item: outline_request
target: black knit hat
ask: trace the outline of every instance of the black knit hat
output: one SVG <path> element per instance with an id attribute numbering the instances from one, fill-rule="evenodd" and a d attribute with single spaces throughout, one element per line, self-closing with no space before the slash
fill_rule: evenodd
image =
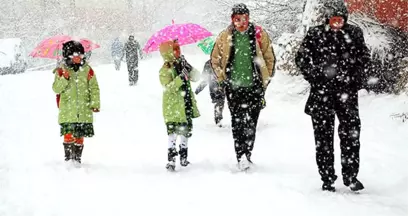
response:
<path id="1" fill-rule="evenodd" d="M 324 15 L 327 21 L 327 23 L 329 19 L 334 16 L 340 16 L 344 18 L 345 22 L 347 22 L 349 13 L 346 5 L 344 1 L 345 0 L 331 0 L 326 2 L 325 2 L 323 6 L 324 11 Z"/>
<path id="2" fill-rule="evenodd" d="M 64 43 L 62 47 L 62 55 L 64 59 L 65 64 L 70 68 L 71 68 L 75 71 L 78 71 L 80 67 L 84 65 L 85 64 L 85 60 L 83 58 L 80 63 L 74 63 L 72 59 L 72 58 L 75 54 L 80 55 L 84 55 L 84 48 L 82 44 L 80 42 L 76 41 L 69 41 L 65 43 Z"/>
<path id="3" fill-rule="evenodd" d="M 232 9 L 232 13 L 231 16 L 238 15 L 236 14 L 240 15 L 245 14 L 249 15 L 250 14 L 249 10 L 245 4 L 241 3 L 239 4 L 235 4 Z"/>
<path id="4" fill-rule="evenodd" d="M 65 43 L 64 42 L 62 49 L 62 56 L 66 59 L 70 58 L 68 57 L 74 55 L 74 53 L 76 53 L 80 55 L 83 55 L 84 53 L 84 49 L 83 45 L 79 42 L 75 41 L 69 41 Z"/>

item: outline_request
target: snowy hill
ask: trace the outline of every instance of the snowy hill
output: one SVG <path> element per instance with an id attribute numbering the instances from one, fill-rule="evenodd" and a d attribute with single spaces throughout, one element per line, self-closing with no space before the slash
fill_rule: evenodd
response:
<path id="1" fill-rule="evenodd" d="M 31 71 L 24 74 L 0 77 L 0 216 L 58 216 L 167 215 L 188 216 L 215 215 L 258 215 L 363 216 L 404 216 L 408 215 L 408 157 L 408 124 L 390 118 L 391 113 L 407 111 L 407 96 L 371 95 L 361 92 L 360 110 L 362 119 L 360 179 L 367 189 L 359 194 L 353 194 L 343 185 L 340 178 L 337 182 L 338 193 L 325 193 L 320 190 L 321 184 L 316 165 L 311 118 L 303 113 L 306 95 L 298 94 L 307 86 L 302 80 L 277 73 L 267 92 L 267 106 L 261 113 L 258 132 L 253 157 L 255 169 L 248 173 L 235 173 L 235 157 L 228 108 L 224 110 L 226 128 L 214 127 L 212 106 L 207 89 L 197 96 L 198 104 L 202 116 L 194 122 L 193 136 L 189 146 L 189 159 L 192 165 L 186 168 L 177 167 L 178 173 L 168 173 L 165 169 L 167 154 L 167 135 L 161 111 L 162 90 L 158 77 L 158 71 L 163 63 L 159 58 L 141 61 L 140 85 L 133 87 L 128 87 L 126 67 L 119 72 L 115 71 L 113 64 L 94 67 L 101 90 L 101 112 L 95 115 L 95 138 L 85 140 L 82 169 L 64 165 L 62 139 L 59 135 L 55 95 L 52 91 L 53 74 L 49 71 Z M 187 59 L 200 70 L 208 57 L 187 55 Z M 336 173 L 341 176 L 339 145 L 338 135 L 335 135 Z"/>

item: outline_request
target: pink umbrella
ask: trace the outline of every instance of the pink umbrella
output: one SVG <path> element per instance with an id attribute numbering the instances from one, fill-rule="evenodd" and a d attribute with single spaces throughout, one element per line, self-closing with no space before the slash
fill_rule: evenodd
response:
<path id="1" fill-rule="evenodd" d="M 78 41 L 84 46 L 85 52 L 87 52 L 100 47 L 100 45 L 94 43 L 87 39 L 80 39 L 65 35 L 57 35 L 59 36 L 54 36 L 46 39 L 41 42 L 29 55 L 33 57 L 46 58 L 55 59 L 59 59 L 62 55 L 62 44 L 68 41 L 73 40 Z"/>
<path id="2" fill-rule="evenodd" d="M 154 34 L 148 41 L 142 50 L 147 53 L 159 50 L 159 47 L 161 43 L 177 39 L 180 45 L 185 45 L 195 43 L 212 35 L 209 31 L 202 27 L 196 24 L 191 23 L 181 24 L 174 24 L 174 20 L 171 25 L 167 26 Z"/>

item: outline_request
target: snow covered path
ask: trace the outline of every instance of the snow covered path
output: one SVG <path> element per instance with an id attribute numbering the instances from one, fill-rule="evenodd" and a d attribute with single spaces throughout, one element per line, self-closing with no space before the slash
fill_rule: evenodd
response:
<path id="1" fill-rule="evenodd" d="M 236 173 L 234 152 L 227 106 L 224 112 L 227 128 L 216 128 L 213 123 L 213 112 L 207 88 L 197 97 L 202 117 L 194 121 L 193 135 L 189 147 L 189 159 L 192 165 L 175 173 L 168 173 L 165 169 L 167 149 L 167 138 L 161 110 L 162 91 L 158 77 L 158 71 L 162 64 L 161 59 L 153 59 L 141 61 L 140 84 L 135 87 L 128 87 L 126 69 L 123 64 L 120 72 L 115 71 L 113 65 L 94 67 L 101 89 L 101 112 L 95 115 L 95 138 L 85 140 L 82 168 L 78 169 L 64 165 L 62 139 L 59 134 L 55 96 L 51 89 L 53 74 L 49 71 L 34 71 L 18 75 L 0 77 L 0 216 L 96 215 L 100 216 L 155 215 L 199 216 L 204 215 L 282 215 L 339 216 L 352 215 L 387 216 L 408 215 L 408 132 L 408 124 L 390 118 L 390 113 L 407 111 L 408 96 L 370 95 L 362 93 L 360 102 L 362 122 L 361 147 L 361 166 L 359 178 L 367 189 L 355 195 L 342 185 L 340 169 L 338 137 L 336 131 L 336 171 L 340 178 L 337 182 L 338 193 L 325 193 L 320 190 L 321 184 L 315 163 L 313 134 L 310 119 L 303 112 L 306 96 L 298 94 L 306 86 L 301 80 L 278 74 L 271 84 L 267 94 L 267 106 L 261 114 L 253 158 L 257 166 L 249 173 Z M 202 56 L 186 56 L 200 71 L 207 58 Z"/>

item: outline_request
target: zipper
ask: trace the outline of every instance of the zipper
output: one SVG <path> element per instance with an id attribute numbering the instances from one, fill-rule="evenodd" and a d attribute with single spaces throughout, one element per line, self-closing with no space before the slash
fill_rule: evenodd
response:
<path id="1" fill-rule="evenodd" d="M 77 114 L 77 118 L 79 122 L 79 107 L 78 92 L 78 74 L 76 73 L 79 73 L 74 71 L 75 75 L 76 91 L 76 102 Z"/>

